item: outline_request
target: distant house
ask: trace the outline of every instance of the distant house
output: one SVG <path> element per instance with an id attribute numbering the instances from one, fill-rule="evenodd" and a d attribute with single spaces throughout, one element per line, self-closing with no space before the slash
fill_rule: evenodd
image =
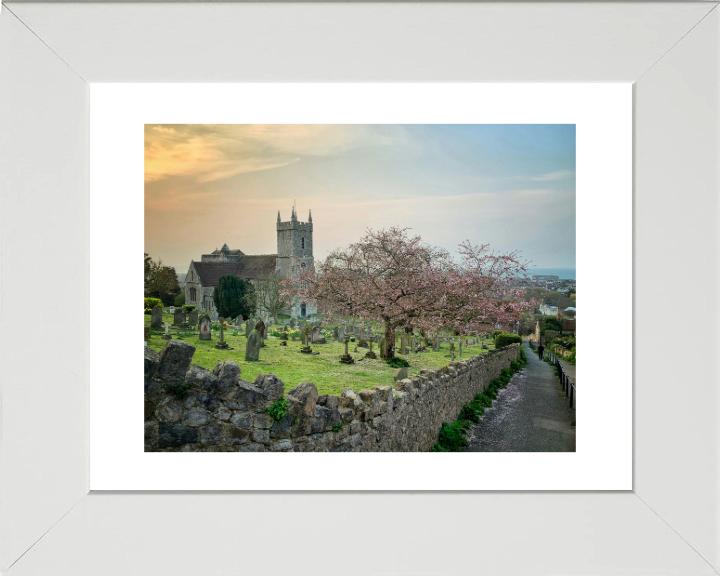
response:
<path id="1" fill-rule="evenodd" d="M 564 310 L 564 314 L 563 315 L 570 318 L 574 318 L 576 315 L 576 308 L 574 307 L 569 307 Z"/>
<path id="2" fill-rule="evenodd" d="M 557 318 L 558 312 L 558 307 L 556 306 L 551 306 L 544 304 L 542 304 L 539 308 L 539 312 L 545 316 L 556 316 Z"/>

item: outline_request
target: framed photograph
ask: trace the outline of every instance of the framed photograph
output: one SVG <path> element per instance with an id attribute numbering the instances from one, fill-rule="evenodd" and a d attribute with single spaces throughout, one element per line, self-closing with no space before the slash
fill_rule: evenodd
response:
<path id="1" fill-rule="evenodd" d="M 19 2 L 3 5 L 0 14 L 2 105 L 2 448 L 0 570 L 11 574 L 318 572 L 317 564 L 298 565 L 282 558 L 307 557 L 308 535 L 322 536 L 324 561 L 347 563 L 347 536 L 413 534 L 351 564 L 350 573 L 446 574 L 478 569 L 476 556 L 438 552 L 490 546 L 486 573 L 715 574 L 720 566 L 717 488 L 717 383 L 712 332 L 683 345 L 693 331 L 672 329 L 671 310 L 684 301 L 704 318 L 715 314 L 718 131 L 718 17 L 715 3 L 609 4 L 38 4 Z M 143 375 L 139 358 L 139 319 L 145 323 Z M 238 545 L 257 552 L 238 559 Z M 140 246 L 146 257 L 141 289 Z"/>

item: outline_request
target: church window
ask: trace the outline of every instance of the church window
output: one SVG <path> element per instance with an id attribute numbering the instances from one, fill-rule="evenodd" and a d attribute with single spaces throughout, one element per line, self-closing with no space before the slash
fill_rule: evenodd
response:
<path id="1" fill-rule="evenodd" d="M 301 268 L 304 268 L 302 269 L 306 268 L 306 263 L 301 263 Z"/>
<path id="2" fill-rule="evenodd" d="M 304 249 L 305 247 L 305 241 L 303 236 L 301 239 L 301 248 Z"/>
<path id="3" fill-rule="evenodd" d="M 301 305 L 301 317 L 305 317 L 306 315 L 306 305 L 307 304 L 303 303 Z"/>

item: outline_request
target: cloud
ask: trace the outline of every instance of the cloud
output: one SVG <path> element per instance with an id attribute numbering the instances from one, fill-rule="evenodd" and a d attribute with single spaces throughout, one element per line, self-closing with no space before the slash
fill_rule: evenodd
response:
<path id="1" fill-rule="evenodd" d="M 204 183 L 228 178 L 240 174 L 278 168 L 300 161 L 302 157 L 327 156 L 369 143 L 376 145 L 389 144 L 396 140 L 391 134 L 379 135 L 367 127 L 351 129 L 342 125 L 145 125 L 145 182 L 153 182 L 174 176 L 187 178 L 191 182 Z"/>
<path id="2" fill-rule="evenodd" d="M 575 172 L 568 170 L 562 170 L 539 175 L 530 178 L 530 180 L 537 182 L 545 182 L 562 180 L 571 178 L 575 176 Z"/>

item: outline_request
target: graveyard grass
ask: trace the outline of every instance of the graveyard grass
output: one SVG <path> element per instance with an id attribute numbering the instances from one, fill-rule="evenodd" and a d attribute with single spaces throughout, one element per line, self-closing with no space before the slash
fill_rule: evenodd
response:
<path id="1" fill-rule="evenodd" d="M 353 352 L 358 341 L 348 343 L 349 354 L 357 361 L 351 365 L 340 364 L 339 359 L 344 353 L 344 344 L 328 339 L 328 344 L 311 344 L 314 353 L 319 351 L 319 355 L 300 354 L 301 342 L 288 340 L 286 346 L 280 346 L 281 339 L 270 337 L 265 339 L 266 346 L 260 349 L 260 361 L 247 363 L 244 358 L 247 339 L 243 331 L 239 331 L 237 336 L 232 336 L 233 330 L 225 330 L 224 339 L 233 350 L 216 349 L 215 345 L 219 340 L 219 331 L 213 331 L 211 340 L 200 340 L 197 332 L 178 333 L 171 327 L 170 332 L 174 339 L 179 339 L 196 347 L 193 364 L 212 370 L 219 361 L 234 360 L 241 367 L 241 378 L 252 381 L 261 373 L 274 373 L 284 382 L 286 392 L 303 382 L 310 382 L 315 384 L 320 394 L 339 395 L 344 388 L 351 388 L 357 391 L 370 388 L 375 385 L 394 385 L 394 375 L 398 371 L 379 359 L 377 344 L 373 343 L 373 350 L 378 356 L 377 360 L 365 359 L 366 348 L 358 348 L 358 352 Z M 396 348 L 396 355 L 407 360 L 410 364 L 407 375 L 411 377 L 423 369 L 433 369 L 448 365 L 451 361 L 449 344 L 443 344 L 438 352 L 430 351 L 414 354 L 401 355 Z M 162 330 L 151 330 L 148 346 L 159 352 L 165 345 L 167 341 L 161 338 Z M 462 360 L 485 352 L 481 342 L 468 347 L 464 346 Z M 172 323 L 173 317 L 169 314 L 163 314 L 163 321 Z M 145 325 L 150 327 L 150 315 L 145 315 Z M 489 349 L 495 348 L 487 341 Z"/>

